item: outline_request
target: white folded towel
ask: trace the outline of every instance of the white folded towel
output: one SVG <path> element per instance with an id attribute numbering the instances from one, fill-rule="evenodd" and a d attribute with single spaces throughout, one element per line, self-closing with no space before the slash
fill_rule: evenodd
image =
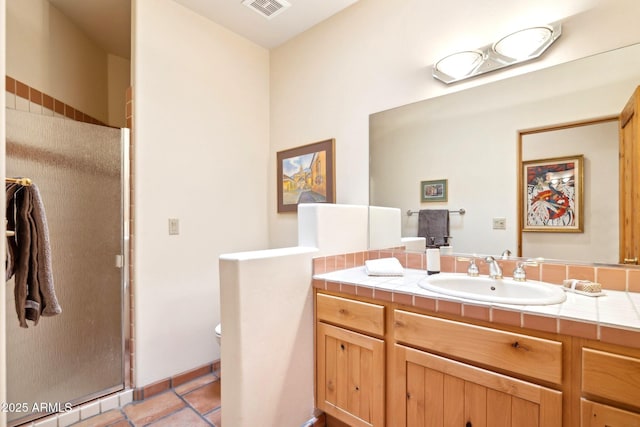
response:
<path id="1" fill-rule="evenodd" d="M 369 276 L 404 276 L 404 269 L 398 259 L 393 257 L 391 258 L 386 258 L 370 260 L 365 260 L 365 267 L 366 271 Z"/>

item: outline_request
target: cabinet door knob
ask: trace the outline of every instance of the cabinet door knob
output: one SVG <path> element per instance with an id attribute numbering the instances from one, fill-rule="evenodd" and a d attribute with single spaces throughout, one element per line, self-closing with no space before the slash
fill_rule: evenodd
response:
<path id="1" fill-rule="evenodd" d="M 530 347 L 527 346 L 525 342 L 525 345 L 522 344 L 518 341 L 516 341 L 511 344 L 511 346 L 515 349 L 516 349 L 524 351 L 530 351 Z"/>
<path id="2" fill-rule="evenodd" d="M 472 427 L 472 423 L 469 421 L 467 422 L 466 423 L 465 427 Z"/>

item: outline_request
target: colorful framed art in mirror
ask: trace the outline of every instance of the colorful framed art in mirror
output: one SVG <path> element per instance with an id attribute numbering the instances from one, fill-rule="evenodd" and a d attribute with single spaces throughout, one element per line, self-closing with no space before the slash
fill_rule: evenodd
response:
<path id="1" fill-rule="evenodd" d="M 524 204 L 523 231 L 546 232 L 583 232 L 583 193 L 584 160 L 583 155 L 576 155 L 567 157 L 533 160 L 522 162 L 522 175 L 524 184 L 521 196 Z"/>

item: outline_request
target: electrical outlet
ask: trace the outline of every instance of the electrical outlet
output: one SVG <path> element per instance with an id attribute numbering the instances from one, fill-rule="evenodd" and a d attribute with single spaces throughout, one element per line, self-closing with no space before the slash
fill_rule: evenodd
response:
<path id="1" fill-rule="evenodd" d="M 179 235 L 179 219 L 177 218 L 169 218 L 168 223 L 168 227 L 169 235 Z"/>
<path id="2" fill-rule="evenodd" d="M 498 230 L 505 230 L 506 228 L 506 218 L 500 217 L 498 218 L 493 218 L 493 229 Z"/>

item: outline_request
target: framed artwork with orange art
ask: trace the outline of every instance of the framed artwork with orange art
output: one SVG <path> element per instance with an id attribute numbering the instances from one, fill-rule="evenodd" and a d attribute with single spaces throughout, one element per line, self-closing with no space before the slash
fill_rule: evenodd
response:
<path id="1" fill-rule="evenodd" d="M 334 138 L 318 142 L 278 152 L 277 157 L 277 184 L 278 212 L 297 212 L 298 203 L 335 203 L 335 181 Z"/>
<path id="2" fill-rule="evenodd" d="M 584 160 L 583 155 L 565 157 L 522 161 L 522 181 L 524 185 L 522 189 L 522 198 L 524 205 L 523 232 L 583 232 L 583 193 Z"/>

